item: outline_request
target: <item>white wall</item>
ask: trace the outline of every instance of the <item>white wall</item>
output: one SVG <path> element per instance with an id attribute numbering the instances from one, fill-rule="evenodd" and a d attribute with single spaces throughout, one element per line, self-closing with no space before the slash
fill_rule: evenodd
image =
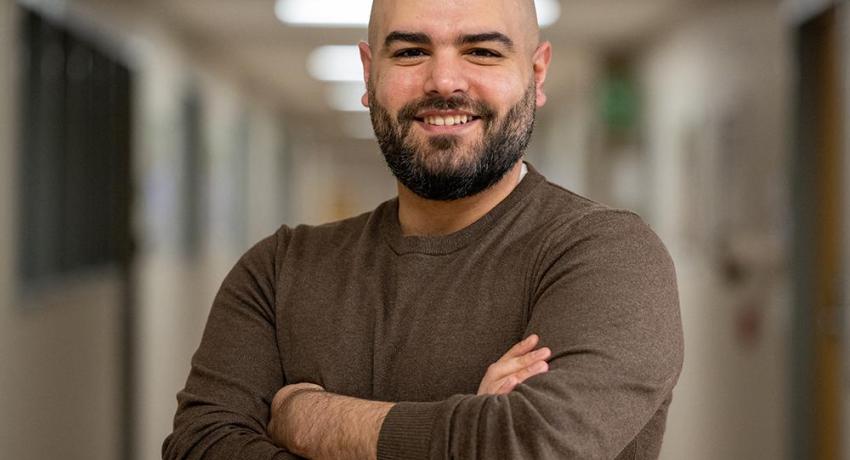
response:
<path id="1" fill-rule="evenodd" d="M 650 203 L 654 225 L 673 254 L 679 276 L 686 348 L 683 372 L 671 407 L 662 459 L 719 459 L 786 458 L 788 430 L 788 348 L 790 303 L 785 280 L 784 252 L 787 181 L 785 175 L 788 151 L 788 60 L 783 18 L 774 2 L 731 2 L 724 5 L 703 4 L 653 43 L 641 60 L 641 77 L 645 87 L 647 142 L 653 186 Z M 723 269 L 731 262 L 744 269 L 744 280 L 730 281 Z"/>
<path id="2" fill-rule="evenodd" d="M 14 1 L 2 0 L 0 4 L 0 62 L 4 63 L 0 68 L 0 370 L 0 457 L 21 460 L 53 458 L 76 459 L 115 459 L 120 439 L 118 412 L 120 405 L 118 389 L 119 373 L 118 285 L 116 275 L 109 273 L 96 273 L 53 285 L 49 289 L 23 295 L 14 281 L 15 239 L 15 117 L 16 97 L 14 47 L 16 41 Z"/>

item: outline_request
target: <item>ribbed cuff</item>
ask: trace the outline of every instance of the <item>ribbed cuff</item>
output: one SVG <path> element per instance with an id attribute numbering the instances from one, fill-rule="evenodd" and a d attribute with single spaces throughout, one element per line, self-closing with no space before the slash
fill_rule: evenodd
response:
<path id="1" fill-rule="evenodd" d="M 415 459 L 428 459 L 430 455 L 430 448 L 433 424 L 438 412 L 439 406 L 444 402 L 402 402 L 396 404 L 386 416 L 382 425 L 378 440 L 377 455 L 378 460 Z"/>

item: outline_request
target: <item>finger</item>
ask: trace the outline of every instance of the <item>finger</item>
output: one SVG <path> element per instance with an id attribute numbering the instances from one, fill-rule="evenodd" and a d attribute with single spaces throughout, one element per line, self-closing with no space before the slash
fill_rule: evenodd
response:
<path id="1" fill-rule="evenodd" d="M 539 361 L 543 361 L 547 359 L 551 356 L 551 350 L 546 347 L 532 351 L 518 357 L 498 361 L 490 366 L 488 370 L 494 379 L 500 379 L 517 372 Z"/>
<path id="2" fill-rule="evenodd" d="M 512 375 L 512 378 L 517 381 L 517 385 L 524 382 L 528 379 L 534 376 L 548 372 L 549 366 L 546 361 L 539 361 L 523 369 Z"/>
<path id="3" fill-rule="evenodd" d="M 519 371 L 539 361 L 544 361 L 551 356 L 551 351 L 547 346 L 530 352 L 523 355 L 494 363 L 495 370 L 497 377 L 502 377 Z"/>
<path id="4" fill-rule="evenodd" d="M 541 361 L 548 359 L 551 355 L 551 351 L 548 347 L 545 347 L 535 350 L 513 359 L 516 363 L 513 365 L 518 369 L 530 366 L 536 362 Z"/>
<path id="5" fill-rule="evenodd" d="M 509 349 L 500 359 L 507 359 L 517 357 L 525 354 L 534 349 L 537 344 L 539 340 L 539 336 L 532 334 L 516 344 Z"/>
<path id="6" fill-rule="evenodd" d="M 496 395 L 502 395 L 509 394 L 516 386 L 519 382 L 515 378 L 511 377 L 507 377 L 501 385 L 495 392 Z"/>
<path id="7" fill-rule="evenodd" d="M 528 379 L 532 377 L 549 371 L 548 363 L 544 361 L 539 361 L 528 367 L 503 379 L 503 380 L 494 394 L 501 395 L 508 394 L 514 390 L 519 384 L 523 383 Z"/>
<path id="8" fill-rule="evenodd" d="M 497 361 L 491 366 L 496 378 L 501 378 L 519 371 L 539 361 L 544 361 L 552 355 L 552 351 L 547 347 L 543 347 L 514 358 L 510 358 L 503 361 Z"/>

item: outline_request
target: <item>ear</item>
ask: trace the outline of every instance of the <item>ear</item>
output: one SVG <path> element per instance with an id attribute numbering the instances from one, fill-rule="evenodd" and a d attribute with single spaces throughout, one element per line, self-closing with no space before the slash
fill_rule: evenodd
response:
<path id="1" fill-rule="evenodd" d="M 552 56 L 552 51 L 551 42 L 545 41 L 538 46 L 533 57 L 533 68 L 536 90 L 536 104 L 538 108 L 543 106 L 546 102 L 547 99 L 543 89 L 544 84 Z"/>
<path id="2" fill-rule="evenodd" d="M 362 40 L 358 45 L 361 61 L 363 67 L 364 81 L 368 87 L 372 62 L 372 52 L 368 43 Z M 369 107 L 368 89 L 361 98 L 362 106 Z"/>

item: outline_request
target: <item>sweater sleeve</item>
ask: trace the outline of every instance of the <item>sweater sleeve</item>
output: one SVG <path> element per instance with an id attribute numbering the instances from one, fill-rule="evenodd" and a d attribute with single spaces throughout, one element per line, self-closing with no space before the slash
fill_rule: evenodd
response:
<path id="1" fill-rule="evenodd" d="M 299 458 L 273 444 L 266 433 L 271 399 L 284 383 L 275 331 L 274 298 L 275 255 L 280 233 L 287 230 L 283 227 L 279 233 L 260 242 L 247 252 L 226 277 L 213 303 L 200 346 L 193 357 L 191 369 L 185 388 L 179 392 L 173 432 L 165 439 L 162 450 L 163 459 L 200 459 L 287 460 Z"/>
<path id="2" fill-rule="evenodd" d="M 635 438 L 659 410 L 664 410 L 682 366 L 683 342 L 674 267 L 665 248 L 655 234 L 635 214 L 608 210 L 591 212 L 574 224 L 562 226 L 549 235 L 539 256 L 529 324 L 525 334 L 538 333 L 542 344 L 553 349 L 549 372 L 531 378 L 507 395 L 491 396 L 457 395 L 443 401 L 396 404 L 385 420 L 378 443 L 379 459 L 456 458 L 613 459 Z"/>

